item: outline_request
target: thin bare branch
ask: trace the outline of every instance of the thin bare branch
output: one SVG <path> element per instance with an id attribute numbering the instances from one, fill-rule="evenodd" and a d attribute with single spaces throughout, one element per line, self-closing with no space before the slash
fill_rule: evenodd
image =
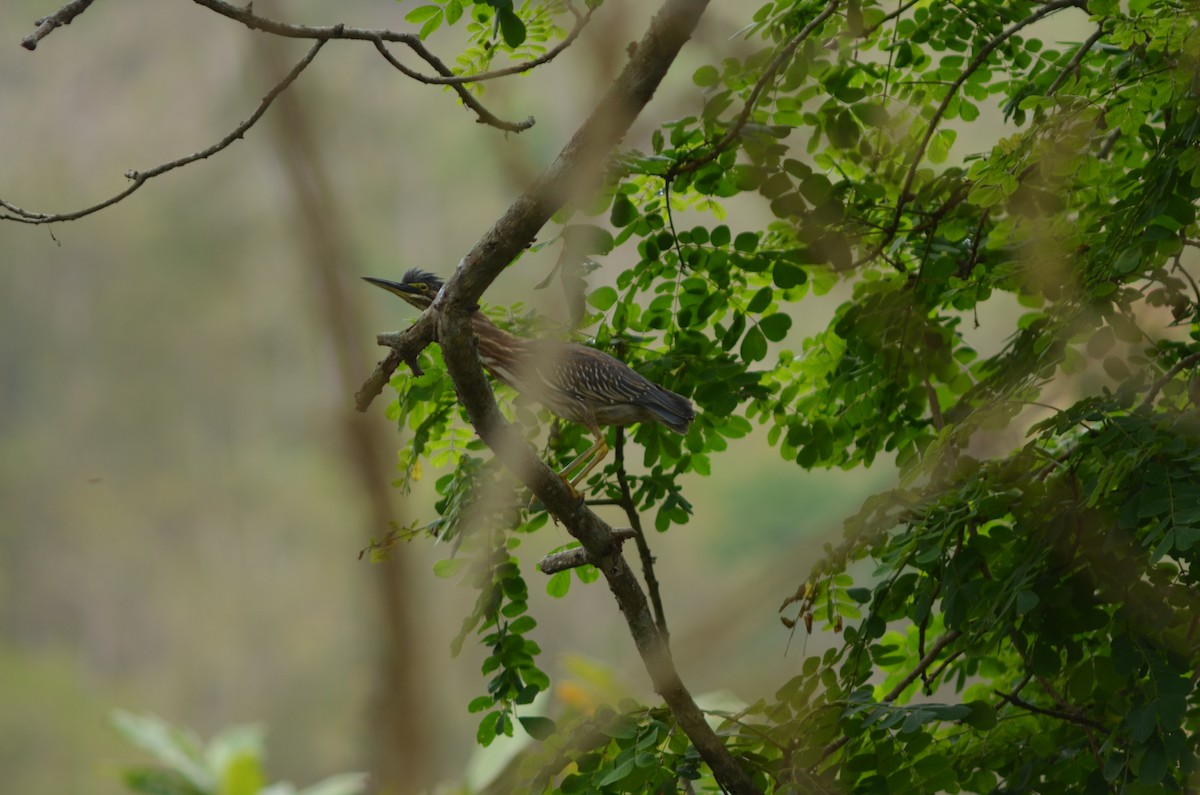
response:
<path id="1" fill-rule="evenodd" d="M 911 199 L 910 195 L 917 173 L 939 124 L 962 85 L 983 65 L 994 50 L 1022 29 L 1056 12 L 1069 7 L 1081 7 L 1081 0 L 1053 0 L 1046 3 L 1028 16 L 1012 24 L 981 47 L 955 80 L 950 84 L 944 97 L 930 118 L 924 134 L 913 155 L 898 197 L 891 222 L 883 231 L 882 239 L 867 256 L 863 257 L 857 264 L 873 259 L 883 251 L 899 231 L 904 209 Z"/>
<path id="2" fill-rule="evenodd" d="M 293 24 L 254 14 L 251 3 L 244 7 L 236 6 L 223 0 L 192 0 L 197 3 L 221 15 L 234 20 L 251 29 L 289 38 L 320 39 L 340 39 L 398 43 L 406 46 L 438 72 L 436 77 L 402 69 L 406 75 L 427 84 L 458 85 L 482 82 L 528 71 L 551 61 L 572 44 L 589 21 L 594 9 L 583 15 L 572 9 L 577 22 L 560 43 L 539 57 L 508 67 L 473 75 L 455 75 L 447 69 L 442 61 L 427 48 L 416 34 L 385 29 L 362 29 L 343 25 L 313 26 Z"/>
<path id="3" fill-rule="evenodd" d="M 765 90 L 774 80 L 776 75 L 792 57 L 797 47 L 834 13 L 840 4 L 840 0 L 830 0 L 823 10 L 779 51 L 756 82 L 740 113 L 720 140 L 699 157 L 683 161 L 672 166 L 664 177 L 668 181 L 676 176 L 691 172 L 714 159 L 736 142 Z"/>
<path id="4" fill-rule="evenodd" d="M 73 0 L 67 3 L 56 12 L 35 22 L 36 27 L 34 31 L 21 40 L 22 47 L 31 51 L 36 50 L 39 42 L 54 30 L 61 26 L 69 24 L 89 7 L 95 0 Z"/>
<path id="5" fill-rule="evenodd" d="M 1111 731 L 1110 727 L 1082 716 L 1058 710 L 1043 708 L 1026 701 L 1014 694 L 1007 694 L 997 689 L 992 692 L 1006 702 L 1032 713 L 1042 715 L 1075 724 L 1107 734 Z"/>
<path id="6" fill-rule="evenodd" d="M 1139 411 L 1149 408 L 1163 388 L 1178 374 L 1189 367 L 1193 367 L 1200 363 L 1200 353 L 1194 353 L 1185 357 L 1175 364 L 1151 385 L 1146 395 L 1138 406 Z"/>
<path id="7" fill-rule="evenodd" d="M 620 503 L 631 525 L 633 531 L 642 565 L 643 577 L 654 612 L 656 625 L 665 640 L 669 641 L 669 634 L 659 586 L 654 568 L 655 559 L 649 547 L 629 484 L 625 468 L 624 445 L 624 428 L 618 427 L 616 431 L 615 457 L 616 465 L 616 474 L 621 497 Z"/>
<path id="8" fill-rule="evenodd" d="M 507 122 L 495 116 L 464 88 L 463 83 L 478 82 L 480 77 L 459 79 L 446 64 L 426 47 L 417 35 L 384 29 L 364 29 L 348 27 L 344 25 L 312 26 L 292 24 L 254 14 L 251 4 L 244 7 L 235 6 L 223 0 L 193 0 L 198 4 L 228 18 L 232 19 L 251 29 L 289 38 L 307 38 L 322 41 L 339 39 L 370 41 L 391 65 L 410 78 L 424 83 L 451 85 L 464 104 L 476 113 L 479 122 L 510 132 L 520 132 L 534 125 L 534 121 L 531 117 L 522 122 Z M 401 64 L 387 49 L 386 41 L 406 45 L 438 73 L 437 78 L 424 75 Z M 510 73 L 525 71 L 553 59 L 571 42 L 565 42 L 535 61 L 516 65 Z M 572 42 L 584 25 L 577 17 L 577 24 L 568 37 Z M 484 80 L 503 75 L 482 75 Z"/>
<path id="9" fill-rule="evenodd" d="M 890 691 L 881 700 L 881 704 L 889 704 L 893 702 L 935 662 L 943 650 L 963 634 L 958 630 L 951 630 L 940 637 L 912 670 Z M 826 746 L 822 753 L 820 761 L 824 760 L 841 748 L 849 741 L 849 736 L 845 735 Z"/>
<path id="10" fill-rule="evenodd" d="M 899 5 L 896 9 L 879 19 L 877 23 L 863 31 L 860 38 L 865 38 L 869 36 L 884 25 L 901 15 L 919 2 L 919 0 L 908 0 Z"/>
<path id="11" fill-rule="evenodd" d="M 63 221 L 72 221 L 92 214 L 121 201 L 130 195 L 151 179 L 172 170 L 209 157 L 221 151 L 240 138 L 256 123 L 280 94 L 289 87 L 306 67 L 310 64 L 324 44 L 325 40 L 318 40 L 287 74 L 264 97 L 254 112 L 217 143 L 201 151 L 159 165 L 143 171 L 130 171 L 125 174 L 132 182 L 125 190 L 101 202 L 81 210 L 57 214 L 47 214 L 28 211 L 0 198 L 0 207 L 9 212 L 0 214 L 0 219 L 32 224 L 44 224 Z"/>
<path id="12" fill-rule="evenodd" d="M 1103 26 L 1100 26 L 1082 43 L 1066 66 L 1061 70 L 1046 92 L 1046 96 L 1052 96 L 1069 76 L 1077 71 L 1083 59 L 1104 34 Z"/>
<path id="13" fill-rule="evenodd" d="M 365 412 L 372 402 L 382 391 L 389 381 L 392 375 L 401 363 L 407 363 L 414 375 L 421 376 L 423 372 L 417 361 L 417 355 L 435 339 L 437 324 L 436 315 L 427 311 L 405 331 L 377 335 L 378 344 L 392 348 L 386 357 L 379 362 L 355 395 L 355 409 L 360 412 Z"/>
<path id="14" fill-rule="evenodd" d="M 453 89 L 465 106 L 477 113 L 477 123 L 485 124 L 506 131 L 519 133 L 533 126 L 535 121 L 531 116 L 520 122 L 506 122 L 488 111 L 476 97 L 461 83 L 447 84 Z M 426 83 L 433 82 L 422 75 L 408 68 L 392 55 L 383 40 L 375 39 L 374 45 L 384 59 L 400 72 L 411 78 Z M 440 60 L 430 54 L 436 69 L 449 75 L 453 73 Z"/>

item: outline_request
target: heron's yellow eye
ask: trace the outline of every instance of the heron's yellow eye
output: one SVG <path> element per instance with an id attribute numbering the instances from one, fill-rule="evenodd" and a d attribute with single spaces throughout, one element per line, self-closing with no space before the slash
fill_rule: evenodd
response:
<path id="1" fill-rule="evenodd" d="M 422 292 L 428 292 L 428 285 L 422 282 L 418 282 L 413 285 L 416 289 Z"/>

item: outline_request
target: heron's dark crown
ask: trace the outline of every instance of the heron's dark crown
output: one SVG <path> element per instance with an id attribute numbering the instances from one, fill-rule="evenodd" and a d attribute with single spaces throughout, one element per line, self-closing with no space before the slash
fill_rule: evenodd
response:
<path id="1" fill-rule="evenodd" d="M 416 283 L 424 283 L 428 288 L 430 296 L 436 295 L 445 282 L 437 275 L 419 268 L 412 268 L 405 273 L 401 282 L 407 285 L 412 285 Z"/>

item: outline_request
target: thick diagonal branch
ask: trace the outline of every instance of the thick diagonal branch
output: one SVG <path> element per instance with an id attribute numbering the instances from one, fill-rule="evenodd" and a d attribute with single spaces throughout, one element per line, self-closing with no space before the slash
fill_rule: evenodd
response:
<path id="1" fill-rule="evenodd" d="M 540 460 L 524 438 L 501 415 L 479 361 L 469 312 L 451 311 L 440 314 L 439 339 L 447 369 L 473 426 L 498 457 L 536 496 L 586 550 L 587 558 L 603 575 L 621 611 L 655 689 L 664 700 L 679 724 L 727 792 L 742 795 L 759 791 L 710 726 L 678 675 L 664 636 L 658 630 L 644 591 L 624 557 L 612 528 L 572 494 L 562 480 Z"/>
<path id="2" fill-rule="evenodd" d="M 654 685 L 722 786 L 730 793 L 757 793 L 750 777 L 716 735 L 680 679 L 663 635 L 659 632 L 643 589 L 621 553 L 611 528 L 580 501 L 502 417 L 478 359 L 471 316 L 482 293 L 498 275 L 533 240 L 540 229 L 568 200 L 598 183 L 604 161 L 653 94 L 707 6 L 707 0 L 666 0 L 620 76 L 547 171 L 526 190 L 468 254 L 431 307 L 439 315 L 438 338 L 448 371 L 470 419 L 484 441 L 583 546 L 605 578 L 625 618 L 634 641 Z"/>

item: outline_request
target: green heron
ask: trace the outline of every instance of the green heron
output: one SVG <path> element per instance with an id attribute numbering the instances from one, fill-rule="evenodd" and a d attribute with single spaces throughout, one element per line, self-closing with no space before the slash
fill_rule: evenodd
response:
<path id="1" fill-rule="evenodd" d="M 612 356 L 580 344 L 555 340 L 519 338 L 497 327 L 478 310 L 472 315 L 472 325 L 478 340 L 478 354 L 483 366 L 496 378 L 522 395 L 535 399 L 564 420 L 585 425 L 595 437 L 595 443 L 558 474 L 573 488 L 606 457 L 610 449 L 600 426 L 621 426 L 653 420 L 680 434 L 685 434 L 696 413 L 687 399 L 652 382 Z M 432 273 L 412 268 L 397 282 L 365 276 L 366 281 L 397 295 L 422 312 L 430 306 L 443 285 L 442 279 Z M 567 482 L 568 473 L 581 468 L 574 478 Z"/>

